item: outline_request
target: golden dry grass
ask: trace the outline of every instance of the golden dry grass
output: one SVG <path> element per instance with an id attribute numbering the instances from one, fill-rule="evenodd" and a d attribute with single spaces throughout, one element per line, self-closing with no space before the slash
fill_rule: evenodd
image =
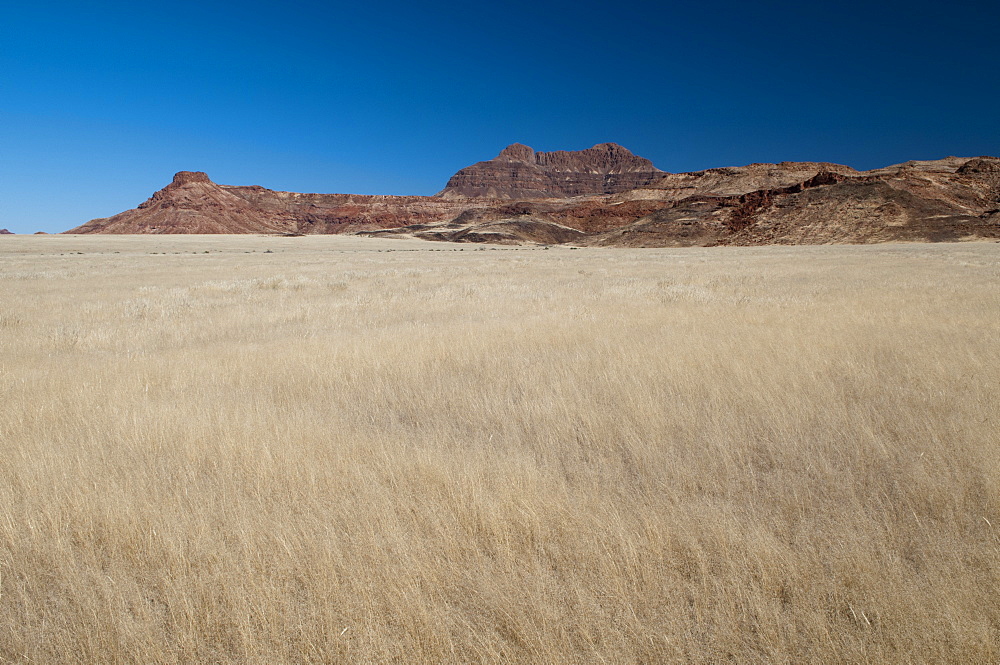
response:
<path id="1" fill-rule="evenodd" d="M 654 250 L 496 249 L 331 237 L 14 237 L 0 242 L 0 662 L 701 663 L 1000 663 L 1000 244 Z"/>

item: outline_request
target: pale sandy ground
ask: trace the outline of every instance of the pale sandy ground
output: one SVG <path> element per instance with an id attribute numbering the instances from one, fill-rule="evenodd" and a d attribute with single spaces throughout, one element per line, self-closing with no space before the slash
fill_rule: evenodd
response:
<path id="1" fill-rule="evenodd" d="M 441 249 L 442 244 L 408 238 L 401 239 L 387 238 L 382 239 L 340 235 L 326 235 L 289 237 L 266 235 L 217 235 L 213 234 L 197 235 L 16 235 L 4 238 L 5 243 L 0 248 L 0 255 L 65 253 L 82 251 L 86 253 L 133 253 L 148 254 L 152 252 L 202 252 L 206 250 L 233 253 L 249 251 L 287 251 L 293 249 L 300 252 L 335 251 L 374 251 L 390 249 Z"/>
<path id="2" fill-rule="evenodd" d="M 0 662 L 701 663 L 1000 663 L 1000 243 L 632 250 L 478 246 L 336 236 L 0 236 Z"/>

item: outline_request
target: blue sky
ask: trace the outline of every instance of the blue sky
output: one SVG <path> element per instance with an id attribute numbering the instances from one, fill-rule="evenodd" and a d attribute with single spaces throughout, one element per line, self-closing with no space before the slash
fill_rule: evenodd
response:
<path id="1" fill-rule="evenodd" d="M 56 232 L 133 207 L 168 183 L 177 170 L 205 170 L 216 182 L 315 192 L 434 194 L 461 166 L 492 157 L 508 143 L 523 142 L 539 150 L 582 149 L 607 140 L 618 142 L 672 172 L 757 162 L 792 160 L 834 161 L 861 168 L 954 155 L 1000 154 L 1000 3 L 992 2 L 650 2 L 529 1 L 491 2 L 240 2 L 48 2 L 0 4 L 0 227 L 19 233 Z"/>

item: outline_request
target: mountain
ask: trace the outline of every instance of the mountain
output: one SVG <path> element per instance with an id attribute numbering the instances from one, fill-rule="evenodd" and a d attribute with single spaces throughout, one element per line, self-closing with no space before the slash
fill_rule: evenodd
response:
<path id="1" fill-rule="evenodd" d="M 986 157 L 913 161 L 864 172 L 846 166 L 823 162 L 788 162 L 717 168 L 678 174 L 660 172 L 647 160 L 611 143 L 585 150 L 542 153 L 515 143 L 494 159 L 461 169 L 437 196 L 382 196 L 339 194 L 303 194 L 270 190 L 262 187 L 219 185 L 202 172 L 179 172 L 171 183 L 133 210 L 89 222 L 67 233 L 352 233 L 377 236 L 400 235 L 455 242 L 534 243 L 650 247 L 654 246 L 849 243 L 896 241 L 940 241 L 1000 237 L 1000 158 Z"/>
<path id="2" fill-rule="evenodd" d="M 590 244 L 635 246 L 860 243 L 895 241 L 949 241 L 978 238 L 1000 238 L 1000 159 L 986 157 L 973 159 L 951 158 L 933 161 L 915 161 L 866 172 L 824 170 L 799 183 L 736 194 L 716 185 L 712 192 L 681 196 L 669 189 L 662 190 L 670 200 L 669 204 L 624 226 L 587 238 Z"/>
<path id="3" fill-rule="evenodd" d="M 582 151 L 536 152 L 528 146 L 516 143 L 506 147 L 495 159 L 476 163 L 457 172 L 438 195 L 447 199 L 487 198 L 506 199 L 525 199 L 560 198 L 585 195 L 618 193 L 650 184 L 664 174 L 648 160 L 635 155 L 625 148 L 613 143 L 604 143 Z"/>
<path id="4" fill-rule="evenodd" d="M 12 235 L 13 233 L 6 229 L 0 229 L 0 235 L 5 235 L 9 234 Z"/>
<path id="5" fill-rule="evenodd" d="M 468 207 L 435 197 L 332 194 L 304 194 L 269 190 L 259 186 L 228 186 L 215 183 L 203 172 L 182 171 L 175 175 L 172 182 L 136 208 L 107 218 L 95 219 L 66 233 L 172 234 L 195 233 L 221 234 L 262 233 L 294 234 L 339 233 L 369 229 L 392 228 L 414 223 L 443 221 L 455 217 Z"/>
<path id="6" fill-rule="evenodd" d="M 693 173 L 665 174 L 649 185 L 612 195 L 502 202 L 468 211 L 448 223 L 424 224 L 366 233 L 373 235 L 412 235 L 423 239 L 459 242 L 533 242 L 645 247 L 712 245 L 859 243 L 894 241 L 947 241 L 981 238 L 1000 238 L 1000 160 L 990 157 L 968 159 L 951 157 L 933 161 L 914 161 L 862 173 L 843 165 L 818 162 L 789 162 L 710 169 Z"/>

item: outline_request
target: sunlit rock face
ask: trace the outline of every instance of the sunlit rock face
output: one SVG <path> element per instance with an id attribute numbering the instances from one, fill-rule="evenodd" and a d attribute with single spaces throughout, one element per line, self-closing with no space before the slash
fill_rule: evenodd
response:
<path id="1" fill-rule="evenodd" d="M 537 152 L 527 146 L 515 143 L 507 147 L 494 159 L 477 163 L 462 169 L 452 177 L 439 196 L 451 199 L 470 198 L 519 199 L 562 198 L 586 195 L 614 194 L 648 185 L 665 175 L 647 159 L 635 155 L 622 146 L 612 143 L 600 144 L 586 150 L 570 151 Z"/>
<path id="2" fill-rule="evenodd" d="M 215 184 L 204 172 L 181 171 L 175 175 L 172 182 L 135 208 L 106 218 L 93 219 L 67 233 L 166 234 L 213 233 L 223 234 L 256 233 L 296 234 L 335 233 L 391 228 L 417 223 L 433 223 L 452 219 L 469 207 L 468 202 L 452 202 L 438 197 L 338 194 L 318 194 L 277 191 L 258 186 L 236 186 Z"/>
<path id="3" fill-rule="evenodd" d="M 869 171 L 823 162 L 788 162 L 716 168 L 696 172 L 669 174 L 656 170 L 650 162 L 612 143 L 581 151 L 536 152 L 526 145 L 512 144 L 493 159 L 460 170 L 438 196 L 408 196 L 298 193 L 214 183 L 204 172 L 184 171 L 175 175 L 172 182 L 132 210 L 88 222 L 69 233 L 259 233 L 298 234 L 351 233 L 406 236 L 455 242 L 524 243 L 660 247 L 694 245 L 737 245 L 949 241 L 1000 238 L 1000 159 L 986 157 L 912 161 Z"/>

